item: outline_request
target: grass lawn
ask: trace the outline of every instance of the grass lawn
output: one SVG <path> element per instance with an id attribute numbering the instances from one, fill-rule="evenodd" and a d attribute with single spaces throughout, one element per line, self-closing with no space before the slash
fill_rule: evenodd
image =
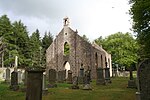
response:
<path id="1" fill-rule="evenodd" d="M 135 100 L 135 95 L 136 89 L 133 89 L 127 88 L 127 83 L 129 78 L 125 78 L 121 77 L 119 78 L 112 78 L 112 83 L 105 86 L 102 85 L 98 86 L 94 83 L 96 82 L 94 81 L 91 83 L 93 90 L 89 91 L 83 90 L 82 89 L 76 90 L 69 89 L 69 87 L 72 85 L 64 83 L 61 84 L 59 83 L 57 88 L 52 88 L 47 91 L 49 91 L 48 95 L 43 96 L 43 100 Z M 0 100 L 25 100 L 25 93 L 18 91 L 10 91 L 8 88 L 9 86 L 5 84 L 0 84 Z M 82 87 L 81 85 L 80 87 Z"/>

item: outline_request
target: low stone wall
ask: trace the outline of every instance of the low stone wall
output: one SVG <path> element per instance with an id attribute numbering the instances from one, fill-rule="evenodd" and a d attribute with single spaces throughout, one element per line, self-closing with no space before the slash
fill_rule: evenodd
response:
<path id="1" fill-rule="evenodd" d="M 6 68 L 0 68 L 0 81 L 4 81 L 6 78 Z M 10 73 L 12 73 L 14 70 L 14 68 L 8 68 L 10 69 Z M 18 71 L 21 71 L 22 73 L 26 70 L 22 69 L 18 69 Z M 21 76 L 22 76 L 22 75 L 21 74 Z"/>

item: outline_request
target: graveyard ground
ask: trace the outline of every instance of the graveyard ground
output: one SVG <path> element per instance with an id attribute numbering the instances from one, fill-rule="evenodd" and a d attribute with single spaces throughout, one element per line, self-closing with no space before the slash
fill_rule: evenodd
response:
<path id="1" fill-rule="evenodd" d="M 82 89 L 76 90 L 74 90 L 68 88 L 72 85 L 71 84 L 61 83 L 59 83 L 57 88 L 51 88 L 47 91 L 49 92 L 48 95 L 44 95 L 43 98 L 43 100 L 135 100 L 135 95 L 136 89 L 133 89 L 127 88 L 127 83 L 129 78 L 121 77 L 117 77 L 119 78 L 112 78 L 112 83 L 105 86 L 102 85 L 98 86 L 94 83 L 96 82 L 94 81 L 91 83 L 93 90 L 89 91 L 83 90 Z M 10 91 L 8 87 L 10 86 L 1 82 L 0 85 L 0 100 L 25 100 L 25 93 L 20 91 Z M 82 87 L 81 85 L 80 87 Z"/>

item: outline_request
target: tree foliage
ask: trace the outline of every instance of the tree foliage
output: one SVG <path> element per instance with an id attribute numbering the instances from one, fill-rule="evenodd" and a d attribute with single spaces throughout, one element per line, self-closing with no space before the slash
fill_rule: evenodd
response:
<path id="1" fill-rule="evenodd" d="M 90 41 L 88 37 L 84 34 L 82 37 L 84 40 L 90 43 Z"/>
<path id="2" fill-rule="evenodd" d="M 108 37 L 104 39 L 100 38 L 96 39 L 95 42 L 100 45 L 102 44 L 104 45 L 102 45 L 105 50 L 109 52 L 112 56 L 112 62 L 121 65 L 128 67 L 130 67 L 130 66 L 132 63 L 136 63 L 138 58 L 137 54 L 138 46 L 137 42 L 136 41 L 132 36 L 130 33 L 126 33 L 124 34 L 120 32 L 113 34 L 108 36 Z M 100 43 L 101 42 L 103 43 Z"/>
<path id="3" fill-rule="evenodd" d="M 130 11 L 130 15 L 132 16 L 133 22 L 133 29 L 137 34 L 137 39 L 140 45 L 140 48 L 139 53 L 141 58 L 150 58 L 150 44 L 149 46 L 150 42 L 150 0 L 130 0 L 130 4 L 132 5 Z"/>
<path id="4" fill-rule="evenodd" d="M 44 57 L 45 59 L 45 52 L 46 50 L 53 40 L 52 36 L 49 32 L 47 36 L 47 33 L 46 33 L 42 40 L 40 37 L 40 33 L 38 29 L 34 32 L 33 32 L 31 36 L 29 37 L 28 33 L 27 28 L 21 21 L 22 20 L 16 21 L 12 23 L 11 22 L 7 16 L 8 15 L 2 15 L 0 18 L 0 53 L 0 57 L 2 54 L 4 50 L 4 63 L 5 67 L 12 66 L 14 66 L 15 58 L 15 56 L 18 56 L 19 60 L 18 60 L 19 62 L 18 63 L 19 67 L 30 67 L 34 65 L 37 66 L 42 66 L 41 63 L 43 59 Z M 44 60 L 43 62 L 45 63 Z"/>

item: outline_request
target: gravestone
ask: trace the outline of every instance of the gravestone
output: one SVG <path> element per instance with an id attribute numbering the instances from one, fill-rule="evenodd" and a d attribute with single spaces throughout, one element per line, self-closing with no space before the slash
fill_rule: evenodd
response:
<path id="1" fill-rule="evenodd" d="M 23 73 L 22 71 L 22 80 L 23 86 L 21 87 L 21 91 L 24 92 L 26 91 L 27 85 L 27 71 L 26 69 Z"/>
<path id="2" fill-rule="evenodd" d="M 105 70 L 105 79 L 106 83 L 111 83 L 110 77 L 110 73 L 109 68 L 104 68 Z"/>
<path id="3" fill-rule="evenodd" d="M 97 75 L 96 84 L 99 85 L 105 85 L 106 84 L 105 81 L 104 77 L 103 68 L 99 67 L 97 70 Z"/>
<path id="4" fill-rule="evenodd" d="M 84 68 L 80 68 L 80 72 L 79 79 L 79 84 L 83 84 L 84 82 Z"/>
<path id="5" fill-rule="evenodd" d="M 26 96 L 26 100 L 42 100 L 42 88 L 43 74 L 44 70 L 40 69 L 27 69 L 28 73 L 27 78 L 27 87 Z"/>
<path id="6" fill-rule="evenodd" d="M 10 89 L 14 91 L 18 90 L 19 89 L 18 80 L 18 72 L 14 71 L 11 73 L 11 82 Z"/>
<path id="7" fill-rule="evenodd" d="M 49 82 L 48 87 L 50 88 L 57 87 L 56 82 L 56 74 L 57 74 L 55 69 L 51 69 L 49 70 L 49 74 L 48 78 Z"/>
<path id="8" fill-rule="evenodd" d="M 63 71 L 58 71 L 58 80 L 56 80 L 60 83 L 63 83 L 64 82 L 63 77 Z"/>
<path id="9" fill-rule="evenodd" d="M 138 87 L 138 92 L 140 92 L 136 94 L 139 94 L 136 96 L 140 97 L 137 99 L 144 100 L 150 100 L 150 59 L 147 59 L 143 61 L 138 65 L 137 76 L 138 81 L 137 79 L 137 81 L 138 85 L 137 83 Z"/>
<path id="10" fill-rule="evenodd" d="M 48 93 L 48 90 L 46 86 L 46 75 L 47 74 L 43 73 L 43 79 L 42 83 L 43 81 L 42 86 L 42 94 L 44 95 Z"/>
<path id="11" fill-rule="evenodd" d="M 10 70 L 7 66 L 6 73 L 6 77 L 5 81 L 6 83 L 10 83 Z"/>
<path id="12" fill-rule="evenodd" d="M 66 70 L 62 70 L 62 80 L 65 81 L 66 79 Z"/>
<path id="13" fill-rule="evenodd" d="M 133 64 L 131 64 L 130 69 L 130 79 L 128 81 L 128 88 L 137 88 L 135 78 L 134 80 L 132 70 L 133 66 L 132 68 Z"/>
<path id="14" fill-rule="evenodd" d="M 68 75 L 67 82 L 68 84 L 72 84 L 72 71 L 70 70 L 68 70 Z"/>
<path id="15" fill-rule="evenodd" d="M 85 72 L 84 79 L 84 83 L 83 90 L 91 90 L 92 89 L 90 83 L 90 71 L 88 70 L 86 71 Z"/>
<path id="16" fill-rule="evenodd" d="M 78 78 L 79 77 L 75 76 L 73 78 L 73 85 L 70 87 L 73 89 L 79 89 L 78 82 Z"/>
<path id="17" fill-rule="evenodd" d="M 18 84 L 21 84 L 22 82 L 22 72 L 20 71 L 18 71 Z"/>

